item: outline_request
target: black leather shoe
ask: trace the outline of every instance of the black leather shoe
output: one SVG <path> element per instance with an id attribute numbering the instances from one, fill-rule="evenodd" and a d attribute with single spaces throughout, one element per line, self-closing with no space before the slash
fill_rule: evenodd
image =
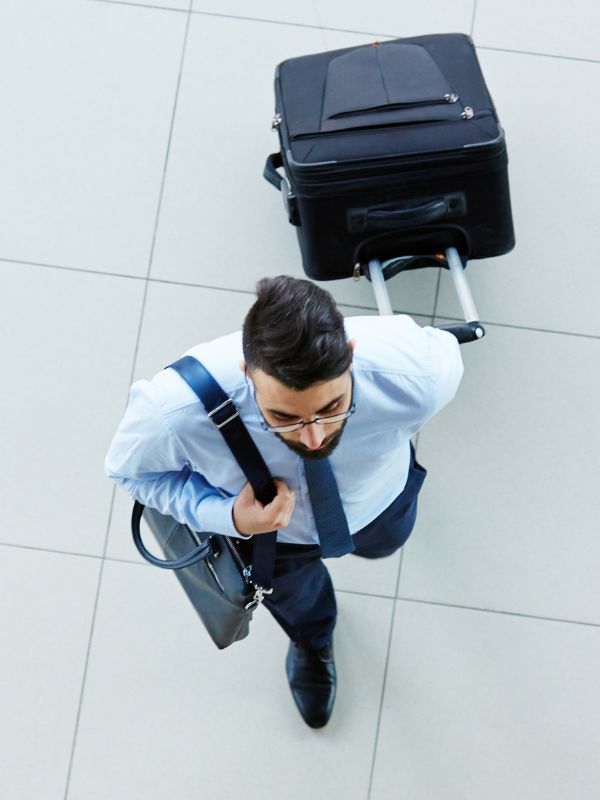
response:
<path id="1" fill-rule="evenodd" d="M 305 722 L 312 728 L 319 728 L 326 725 L 332 713 L 336 690 L 336 673 L 331 644 L 318 649 L 307 649 L 291 641 L 286 660 L 286 670 L 293 698 Z"/>

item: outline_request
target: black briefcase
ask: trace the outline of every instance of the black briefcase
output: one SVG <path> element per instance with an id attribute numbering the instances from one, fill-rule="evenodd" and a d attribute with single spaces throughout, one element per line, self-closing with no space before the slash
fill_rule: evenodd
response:
<path id="1" fill-rule="evenodd" d="M 264 176 L 282 191 L 290 223 L 296 226 L 305 270 L 310 277 L 321 280 L 349 277 L 372 258 L 386 259 L 404 255 L 431 254 L 454 246 L 465 259 L 487 258 L 508 252 L 515 245 L 510 205 L 505 138 L 469 37 L 461 34 L 443 34 L 395 40 L 285 60 L 277 67 L 275 80 L 276 112 L 273 124 L 279 135 L 281 151 L 268 157 Z M 283 165 L 285 178 L 276 170 Z"/>

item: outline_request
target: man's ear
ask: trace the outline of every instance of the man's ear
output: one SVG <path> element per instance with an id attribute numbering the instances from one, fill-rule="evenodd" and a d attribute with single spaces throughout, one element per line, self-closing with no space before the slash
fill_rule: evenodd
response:
<path id="1" fill-rule="evenodd" d="M 348 340 L 348 345 L 352 352 L 354 352 L 356 345 L 356 341 L 353 337 L 353 339 Z"/>
<path id="2" fill-rule="evenodd" d="M 247 373 L 247 368 L 246 363 L 244 359 L 243 359 L 239 362 L 239 366 L 242 372 L 246 375 Z"/>

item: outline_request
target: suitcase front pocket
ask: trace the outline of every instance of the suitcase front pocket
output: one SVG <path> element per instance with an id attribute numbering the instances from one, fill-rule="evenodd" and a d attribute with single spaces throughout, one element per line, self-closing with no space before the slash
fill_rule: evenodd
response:
<path id="1" fill-rule="evenodd" d="M 393 124 L 458 120 L 465 111 L 460 99 L 425 48 L 418 45 L 386 44 L 361 47 L 333 59 L 328 66 L 320 125 L 320 131 L 333 131 Z"/>

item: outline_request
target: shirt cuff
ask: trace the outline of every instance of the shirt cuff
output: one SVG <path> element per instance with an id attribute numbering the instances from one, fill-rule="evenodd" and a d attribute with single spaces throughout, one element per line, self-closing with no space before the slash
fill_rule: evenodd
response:
<path id="1" fill-rule="evenodd" d="M 225 498 L 217 496 L 213 496 L 203 499 L 201 506 L 202 516 L 209 523 L 204 527 L 215 533 L 242 539 L 248 539 L 253 537 L 239 533 L 235 527 L 233 520 L 233 508 L 236 497 Z"/>

